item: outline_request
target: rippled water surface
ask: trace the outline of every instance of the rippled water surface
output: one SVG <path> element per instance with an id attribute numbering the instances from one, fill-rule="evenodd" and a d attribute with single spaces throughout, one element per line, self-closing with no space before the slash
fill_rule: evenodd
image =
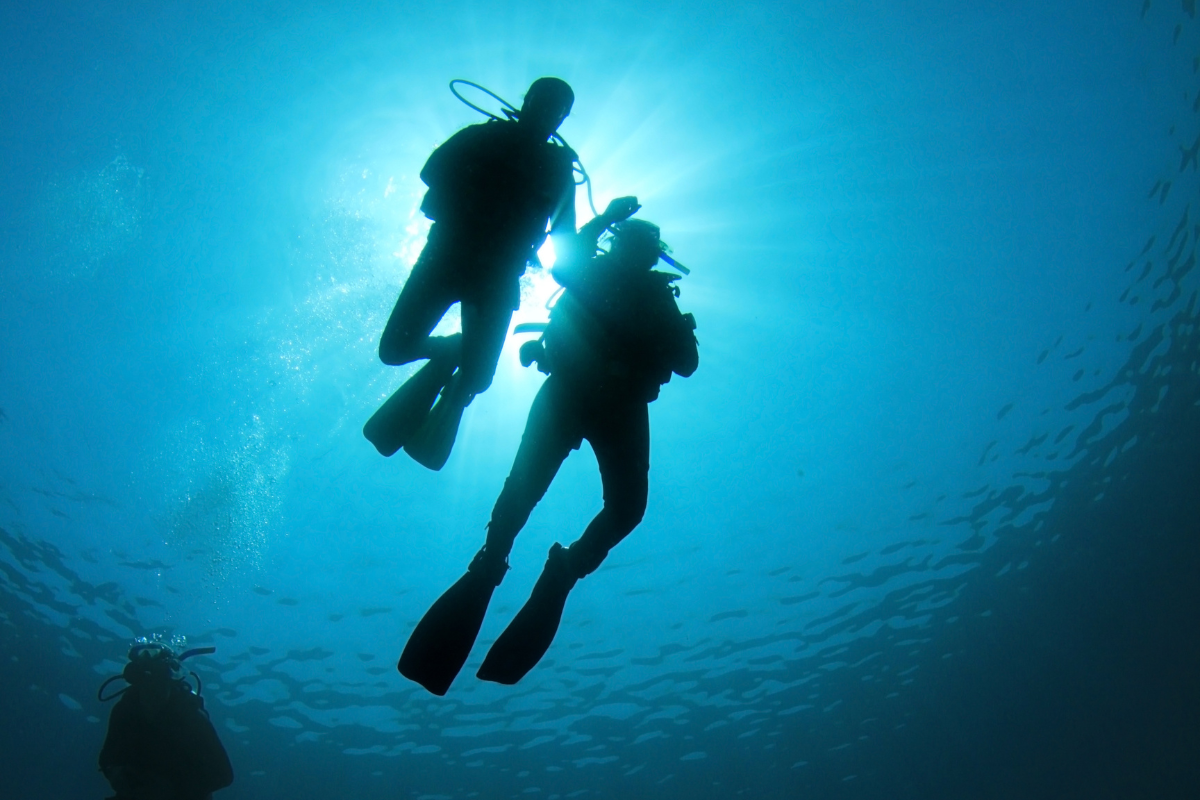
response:
<path id="1" fill-rule="evenodd" d="M 1200 117 L 1200 25 L 1193 0 L 1035 3 L 451 3 L 9 3 L 0 13 L 0 456 L 0 633 L 5 691 L 2 763 L 14 797 L 106 797 L 95 763 L 109 709 L 94 697 L 137 635 L 180 634 L 218 651 L 193 663 L 238 779 L 217 798 L 1194 797 L 1200 795 L 1200 581 L 1200 283 L 1196 266 Z M 644 522 L 573 594 L 550 654 L 515 688 L 475 681 L 481 656 L 527 597 L 552 541 L 572 542 L 602 503 L 591 449 L 573 454 L 521 535 L 470 662 L 443 699 L 397 675 L 394 663 L 415 622 L 476 552 L 542 375 L 521 368 L 510 337 L 493 387 L 468 408 L 453 456 L 440 474 L 376 452 L 360 433 L 364 420 L 413 370 L 378 363 L 377 337 L 426 235 L 418 172 L 433 147 L 478 116 L 447 91 L 450 78 L 474 79 L 513 101 L 541 74 L 568 79 L 578 100 L 562 131 L 592 175 L 596 204 L 634 193 L 691 274 L 681 282 L 680 307 L 697 315 L 700 370 L 668 384 L 652 408 L 651 499 Z M 532 270 L 516 322 L 543 320 L 552 280 Z"/>

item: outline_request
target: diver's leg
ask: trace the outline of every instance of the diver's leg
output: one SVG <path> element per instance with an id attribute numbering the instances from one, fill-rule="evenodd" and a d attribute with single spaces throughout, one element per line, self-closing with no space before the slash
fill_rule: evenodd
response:
<path id="1" fill-rule="evenodd" d="M 580 579 L 596 569 L 611 550 L 641 522 L 647 505 L 650 438 L 647 403 L 637 401 L 604 411 L 604 416 L 588 437 L 597 458 L 603 485 L 604 506 L 579 539 L 568 550 L 570 569 Z"/>
<path id="2" fill-rule="evenodd" d="M 502 580 L 507 569 L 506 558 L 516 534 L 547 487 L 571 447 L 564 435 L 559 413 L 562 409 L 550 378 L 543 386 L 534 402 L 516 461 L 494 510 L 486 544 L 477 554 L 462 577 L 436 601 L 414 630 L 398 663 L 399 672 L 437 694 L 443 696 L 465 662 L 476 639 L 494 589 Z"/>
<path id="3" fill-rule="evenodd" d="M 462 322 L 463 344 L 460 372 L 461 391 L 470 398 L 486 390 L 492 384 L 514 310 L 506 297 L 490 297 L 481 302 L 466 299 L 462 304 Z"/>
<path id="4" fill-rule="evenodd" d="M 381 360 L 389 364 L 402 364 L 421 358 L 430 358 L 429 362 L 405 381 L 365 424 L 363 434 L 383 456 L 390 456 L 411 441 L 427 419 L 439 393 L 450 379 L 460 360 L 461 335 L 435 338 L 428 336 L 451 304 L 456 301 L 457 290 L 447 274 L 446 249 L 431 230 L 431 239 L 419 258 L 400 294 L 380 340 L 379 353 Z"/>
<path id="5" fill-rule="evenodd" d="M 398 365 L 443 354 L 457 357 L 457 339 L 450 337 L 433 337 L 429 335 L 452 304 L 460 299 L 448 273 L 450 268 L 448 261 L 454 256 L 445 235 L 435 227 L 430 231 L 430 237 L 401 291 L 380 339 L 379 356 L 385 364 Z"/>
<path id="6" fill-rule="evenodd" d="M 578 580 L 596 569 L 609 550 L 635 527 L 641 519 L 646 505 L 649 442 L 648 419 L 645 402 L 599 411 L 599 419 L 589 419 L 584 425 L 600 465 L 604 489 L 605 506 L 578 542 L 567 550 L 556 542 L 550 549 L 546 563 L 528 600 L 494 644 L 477 673 L 480 679 L 511 685 L 516 683 L 536 665 L 549 649 L 558 629 L 568 596 Z"/>
<path id="7" fill-rule="evenodd" d="M 406 452 L 419 463 L 433 470 L 440 470 L 447 460 L 453 447 L 464 410 L 474 397 L 489 386 L 493 378 L 512 314 L 508 299 L 502 295 L 489 295 L 482 301 L 464 298 L 462 302 L 462 350 L 460 367 L 447 384 L 442 396 L 421 428 L 405 446 Z"/>
<path id="8" fill-rule="evenodd" d="M 506 568 L 505 563 L 516 536 L 526 523 L 533 509 L 543 497 L 570 451 L 579 447 L 582 439 L 578 429 L 576 405 L 561 381 L 551 377 L 545 381 L 534 400 L 514 463 L 492 512 L 484 550 L 488 553 L 488 566 L 499 573 L 497 583 Z"/>

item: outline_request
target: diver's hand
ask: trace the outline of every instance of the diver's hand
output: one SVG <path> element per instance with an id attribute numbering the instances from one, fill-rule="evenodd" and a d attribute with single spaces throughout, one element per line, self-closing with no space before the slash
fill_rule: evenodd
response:
<path id="1" fill-rule="evenodd" d="M 640 204 L 635 196 L 626 196 L 614 199 L 608 205 L 603 215 L 609 224 L 627 219 L 635 213 L 641 208 Z"/>

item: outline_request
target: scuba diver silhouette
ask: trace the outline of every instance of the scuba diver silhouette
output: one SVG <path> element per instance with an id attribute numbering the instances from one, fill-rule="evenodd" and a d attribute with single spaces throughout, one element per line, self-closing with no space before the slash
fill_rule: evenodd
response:
<path id="1" fill-rule="evenodd" d="M 129 661 L 121 674 L 106 680 L 97 694 L 102 702 L 121 696 L 110 715 L 107 734 L 99 756 L 99 766 L 116 794 L 109 800 L 209 800 L 213 792 L 231 785 L 234 777 L 230 762 L 204 707 L 202 698 L 187 682 L 181 662 L 193 656 L 215 652 L 215 648 L 199 648 L 176 655 L 172 647 L 157 639 L 139 639 L 129 651 Z M 117 679 L 124 679 L 129 686 L 107 697 L 103 695 L 104 688 Z"/>
<path id="2" fill-rule="evenodd" d="M 477 674 L 480 679 L 514 685 L 543 657 L 555 636 L 568 594 L 578 580 L 596 570 L 611 549 L 640 523 L 647 504 L 649 459 L 648 407 L 673 373 L 688 378 L 699 365 L 694 318 L 676 307 L 678 275 L 650 270 L 660 258 L 687 272 L 667 255 L 656 225 L 627 218 L 639 208 L 636 198 L 620 198 L 580 230 L 578 244 L 590 243 L 593 253 L 601 230 L 612 226 L 611 248 L 585 260 L 575 256 L 555 265 L 551 273 L 564 288 L 541 340 L 528 342 L 521 348 L 521 362 L 548 374 L 533 403 L 514 464 L 491 514 L 485 545 L 473 559 L 466 573 L 433 604 L 411 635 L 397 666 L 401 673 L 437 695 L 444 695 L 469 655 L 493 592 L 508 571 L 507 559 L 515 538 L 568 455 L 587 438 L 596 456 L 603 484 L 604 507 L 570 548 L 555 543 L 529 599 L 490 650 Z"/>
<path id="3" fill-rule="evenodd" d="M 440 470 L 449 457 L 465 407 L 492 382 L 511 317 L 520 302 L 519 278 L 546 239 L 548 222 L 551 236 L 575 235 L 573 150 L 549 140 L 570 112 L 575 96 L 566 81 L 548 77 L 535 80 L 526 94 L 520 111 L 460 130 L 432 153 L 419 175 L 429 188 L 420 209 L 433 221 L 426 244 L 400 294 L 381 337 L 378 356 L 387 365 L 401 365 L 420 359 L 430 359 L 367 422 L 363 433 L 385 457 L 403 447 L 410 456 L 429 469 Z M 453 303 L 461 303 L 462 333 L 433 338 L 432 331 Z"/>

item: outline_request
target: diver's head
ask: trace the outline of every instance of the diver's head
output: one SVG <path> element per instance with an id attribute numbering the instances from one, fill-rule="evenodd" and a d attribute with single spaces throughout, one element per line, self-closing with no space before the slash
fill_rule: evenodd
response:
<path id="1" fill-rule="evenodd" d="M 181 664 L 173 650 L 162 642 L 156 640 L 136 643 L 129 652 L 129 660 L 121 675 L 137 693 L 143 713 L 150 717 L 154 717 L 175 688 L 185 678 Z"/>
<path id="2" fill-rule="evenodd" d="M 637 219 L 628 219 L 610 226 L 613 232 L 610 254 L 622 264 L 632 269 L 650 269 L 657 263 L 664 246 L 660 239 L 660 228 L 649 221 Z"/>
<path id="3" fill-rule="evenodd" d="M 529 128 L 542 139 L 547 138 L 555 132 L 570 112 L 574 101 L 574 93 L 570 86 L 560 78 L 544 77 L 533 82 L 525 96 L 518 119 L 521 124 Z"/>

